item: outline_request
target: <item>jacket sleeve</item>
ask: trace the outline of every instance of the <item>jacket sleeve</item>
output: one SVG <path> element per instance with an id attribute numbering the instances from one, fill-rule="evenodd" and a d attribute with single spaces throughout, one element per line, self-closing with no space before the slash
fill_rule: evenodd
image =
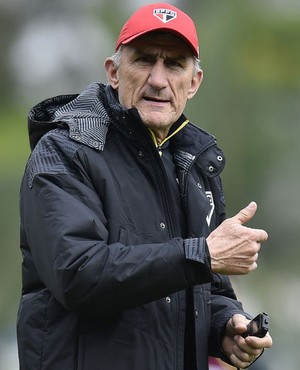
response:
<path id="1" fill-rule="evenodd" d="M 108 221 L 105 216 L 104 200 L 100 199 L 86 178 L 84 164 L 80 163 L 74 150 L 66 147 L 64 151 L 59 151 L 52 142 L 55 135 L 51 134 L 40 141 L 28 163 L 21 190 L 21 228 L 26 240 L 24 247 L 34 262 L 29 266 L 34 266 L 41 282 L 65 308 L 76 312 L 93 313 L 110 312 L 140 305 L 166 296 L 194 284 L 196 278 L 198 283 L 212 281 L 210 267 L 206 260 L 197 264 L 197 277 L 195 277 L 195 266 L 186 259 L 183 239 L 176 238 L 163 243 L 132 245 L 124 245 L 120 243 L 109 244 Z M 68 151 L 73 152 L 69 156 Z"/>
<path id="2" fill-rule="evenodd" d="M 214 280 L 211 286 L 211 312 L 212 318 L 211 322 L 210 339 L 209 347 L 211 356 L 222 358 L 226 362 L 231 363 L 226 357 L 221 349 L 221 342 L 224 335 L 226 324 L 234 314 L 240 314 L 250 319 L 253 317 L 244 311 L 242 303 L 238 301 L 230 280 L 228 276 L 214 273 Z M 218 176 L 210 181 L 210 185 L 215 197 L 216 212 L 218 215 L 217 225 L 222 223 L 226 218 L 224 194 L 221 178 Z"/>
<path id="3" fill-rule="evenodd" d="M 231 363 L 224 354 L 221 349 L 221 342 L 225 332 L 225 328 L 227 323 L 234 314 L 241 314 L 250 319 L 253 317 L 244 311 L 242 304 L 237 298 L 228 276 L 218 274 L 214 274 L 214 283 L 212 283 L 212 291 L 211 300 L 212 314 L 210 338 L 210 355 L 222 358 L 225 362 Z"/>

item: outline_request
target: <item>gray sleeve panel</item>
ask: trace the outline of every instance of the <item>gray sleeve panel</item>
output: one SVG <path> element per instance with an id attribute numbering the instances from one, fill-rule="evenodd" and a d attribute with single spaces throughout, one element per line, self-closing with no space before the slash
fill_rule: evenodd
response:
<path id="1" fill-rule="evenodd" d="M 42 173 L 45 174 L 69 174 L 73 172 L 71 163 L 77 151 L 82 145 L 70 139 L 69 136 L 68 130 L 64 129 L 54 129 L 43 136 L 33 151 L 28 161 L 26 170 L 27 174 L 28 183 L 31 189 L 32 188 L 35 176 Z"/>

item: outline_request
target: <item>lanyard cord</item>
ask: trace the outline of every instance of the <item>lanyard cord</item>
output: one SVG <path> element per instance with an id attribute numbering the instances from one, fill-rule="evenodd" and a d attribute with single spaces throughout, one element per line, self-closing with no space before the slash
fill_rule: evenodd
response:
<path id="1" fill-rule="evenodd" d="M 152 139 L 156 147 L 157 149 L 158 147 L 159 154 L 162 155 L 162 153 L 160 149 L 164 143 L 177 133 L 190 122 L 186 119 L 173 133 L 168 136 L 159 144 L 157 142 L 154 132 L 153 132 L 150 127 L 149 130 L 151 134 Z"/>

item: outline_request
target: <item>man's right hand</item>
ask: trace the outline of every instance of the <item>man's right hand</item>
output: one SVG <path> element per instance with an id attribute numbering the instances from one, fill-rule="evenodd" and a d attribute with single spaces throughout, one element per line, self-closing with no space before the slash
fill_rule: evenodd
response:
<path id="1" fill-rule="evenodd" d="M 260 243 L 267 240 L 268 235 L 265 230 L 249 228 L 243 225 L 252 219 L 255 214 L 257 209 L 257 204 L 252 202 L 233 217 L 227 219 L 210 234 L 207 239 L 207 244 L 210 252 L 211 260 L 211 264 L 213 272 L 230 275 L 240 275 L 249 273 L 257 268 L 257 262 L 258 255 L 261 245 Z"/>

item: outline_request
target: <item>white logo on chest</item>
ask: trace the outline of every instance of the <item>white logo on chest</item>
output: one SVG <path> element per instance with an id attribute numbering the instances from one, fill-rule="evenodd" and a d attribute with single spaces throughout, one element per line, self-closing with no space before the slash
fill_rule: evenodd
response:
<path id="1" fill-rule="evenodd" d="M 215 207 L 213 198 L 212 193 L 211 191 L 205 191 L 205 193 L 210 203 L 210 207 L 211 207 L 209 212 L 206 218 L 206 221 L 208 225 L 209 227 L 211 222 L 212 216 L 214 212 Z"/>

